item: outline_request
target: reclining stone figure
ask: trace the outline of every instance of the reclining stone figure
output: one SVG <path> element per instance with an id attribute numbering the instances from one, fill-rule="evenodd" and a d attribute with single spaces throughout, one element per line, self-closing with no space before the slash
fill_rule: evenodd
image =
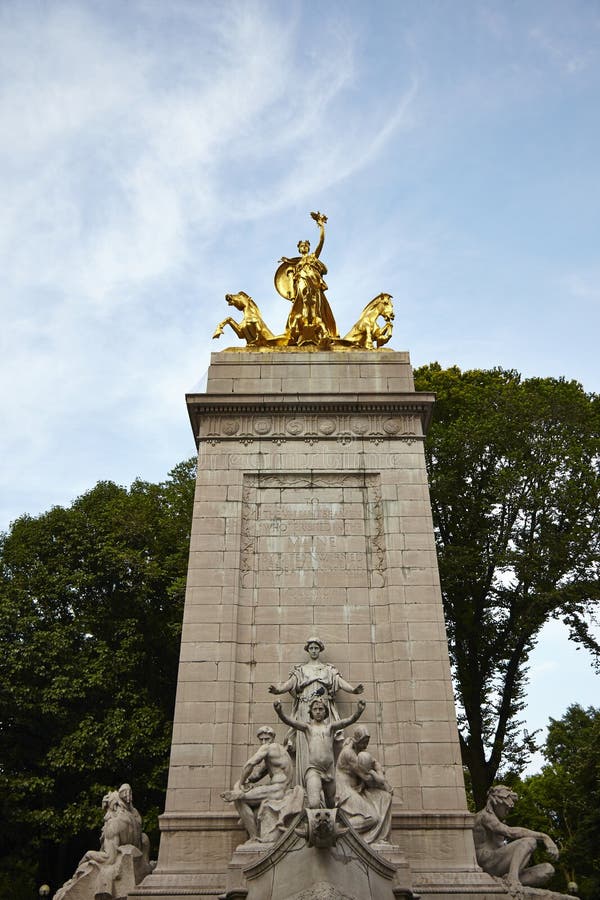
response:
<path id="1" fill-rule="evenodd" d="M 89 850 L 83 856 L 73 877 L 66 882 L 54 896 L 54 900 L 113 900 L 127 897 L 129 891 L 153 870 L 153 865 L 149 859 L 149 839 L 142 831 L 142 819 L 132 802 L 132 791 L 130 785 L 122 784 L 118 791 L 111 791 L 103 797 L 102 807 L 105 814 L 99 851 Z"/>
<path id="2" fill-rule="evenodd" d="M 489 874 L 494 876 L 505 877 L 508 882 L 514 885 L 520 884 L 535 887 L 546 883 L 554 873 L 554 868 L 549 862 L 528 867 L 529 861 L 538 844 L 543 845 L 548 854 L 555 860 L 558 856 L 558 848 L 548 835 L 522 827 L 508 826 L 503 820 L 509 813 L 518 797 L 516 793 L 504 785 L 491 786 L 488 792 L 486 806 L 476 814 L 474 826 L 474 840 L 478 864 Z"/>

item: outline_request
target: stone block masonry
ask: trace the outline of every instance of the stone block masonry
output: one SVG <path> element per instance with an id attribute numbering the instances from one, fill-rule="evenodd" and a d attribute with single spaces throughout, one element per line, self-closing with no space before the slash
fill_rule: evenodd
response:
<path id="1" fill-rule="evenodd" d="M 206 393 L 186 397 L 198 452 L 198 469 L 168 788 L 157 869 L 132 896 L 175 897 L 223 893 L 227 863 L 245 835 L 220 793 L 234 784 L 255 743 L 258 725 L 272 724 L 280 741 L 285 730 L 275 717 L 268 685 L 286 680 L 292 665 L 304 661 L 303 645 L 310 634 L 318 634 L 327 647 L 323 655 L 350 683 L 364 682 L 367 708 L 361 721 L 370 728 L 372 753 L 381 761 L 394 788 L 393 841 L 406 854 L 417 892 L 441 897 L 466 893 L 481 897 L 497 893 L 475 864 L 471 817 L 466 808 L 423 446 L 434 398 L 415 391 L 408 353 L 354 350 L 350 352 L 217 353 L 212 356 Z M 338 704 L 342 717 L 354 709 L 355 698 L 339 693 Z"/>

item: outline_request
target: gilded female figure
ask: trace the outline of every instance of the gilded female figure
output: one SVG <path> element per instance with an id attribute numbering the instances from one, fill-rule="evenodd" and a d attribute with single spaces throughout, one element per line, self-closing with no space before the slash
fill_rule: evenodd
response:
<path id="1" fill-rule="evenodd" d="M 299 257 L 291 258 L 283 257 L 275 276 L 275 286 L 280 295 L 292 301 L 292 307 L 287 322 L 286 329 L 289 345 L 298 345 L 304 343 L 322 344 L 339 337 L 334 316 L 325 294 L 327 287 L 324 277 L 328 270 L 319 258 L 324 243 L 326 216 L 318 212 L 312 212 L 311 216 L 319 226 L 320 238 L 315 251 L 311 254 L 309 241 L 303 240 L 298 242 Z"/>

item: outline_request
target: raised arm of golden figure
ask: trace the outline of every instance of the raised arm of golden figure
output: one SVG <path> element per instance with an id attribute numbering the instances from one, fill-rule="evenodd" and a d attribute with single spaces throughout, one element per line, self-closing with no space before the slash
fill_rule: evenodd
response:
<path id="1" fill-rule="evenodd" d="M 319 227 L 320 235 L 319 241 L 314 253 L 317 258 L 319 257 L 324 244 L 325 234 L 324 226 L 327 221 L 327 216 L 318 212 L 311 212 L 311 216 L 318 226 Z"/>

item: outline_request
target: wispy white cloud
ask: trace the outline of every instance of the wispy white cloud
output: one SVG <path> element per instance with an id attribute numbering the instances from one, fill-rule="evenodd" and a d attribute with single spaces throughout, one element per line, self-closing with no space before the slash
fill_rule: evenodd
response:
<path id="1" fill-rule="evenodd" d="M 590 61 L 591 53 L 581 47 L 581 42 L 575 43 L 567 38 L 564 33 L 550 32 L 547 27 L 540 25 L 531 28 L 529 33 L 533 42 L 547 57 L 554 64 L 568 75 L 574 75 L 585 69 Z"/>
<path id="2" fill-rule="evenodd" d="M 171 85 L 154 86 L 160 58 L 80 10 L 69 6 L 51 7 L 44 18 L 33 26 L 30 17 L 13 16 L 12 28 L 5 30 L 5 94 L 0 125 L 10 138 L 3 148 L 8 167 L 19 171 L 2 186 L 10 212 L 1 239 L 14 285 L 60 286 L 60 292 L 77 292 L 99 306 L 122 302 L 124 287 L 156 277 L 180 263 L 193 226 L 209 234 L 232 218 L 264 216 L 267 207 L 279 208 L 305 194 L 308 185 L 319 191 L 369 163 L 404 120 L 414 89 L 379 123 L 363 119 L 364 110 L 349 115 L 345 134 L 333 108 L 354 76 L 351 43 L 334 43 L 325 57 L 302 59 L 300 36 L 288 24 L 258 13 L 252 3 L 224 8 L 223 17 L 197 21 L 198 58 L 180 60 L 180 79 Z M 262 186 L 259 200 L 244 178 L 249 165 L 256 167 Z M 273 166 L 269 185 L 263 184 L 271 161 L 288 155 L 289 167 Z M 36 48 L 36 65 L 31 65 L 32 41 Z"/>
<path id="3" fill-rule="evenodd" d="M 144 429 L 149 416 L 170 416 L 169 395 L 196 381 L 209 349 L 215 304 L 226 290 L 244 289 L 255 295 L 273 328 L 284 322 L 286 311 L 272 289 L 272 268 L 279 254 L 292 252 L 298 238 L 312 235 L 307 210 L 317 207 L 331 215 L 325 254 L 331 298 L 341 328 L 349 328 L 363 304 L 382 289 L 397 295 L 397 340 L 408 347 L 407 323 L 413 325 L 413 349 L 426 341 L 417 325 L 424 301 L 451 328 L 434 342 L 428 333 L 423 354 L 433 357 L 449 342 L 449 354 L 479 346 L 481 361 L 489 352 L 490 335 L 464 333 L 473 316 L 457 301 L 458 281 L 492 257 L 491 243 L 482 250 L 481 233 L 457 222 L 467 201 L 463 185 L 482 164 L 482 133 L 543 85 L 538 59 L 531 60 L 532 28 L 553 36 L 561 30 L 553 17 L 507 16 L 501 3 L 462 10 L 452 22 L 429 14 L 397 16 L 396 6 L 382 4 L 380 26 L 365 34 L 366 17 L 325 10 L 316 24 L 305 5 L 261 2 L 110 2 L 103 4 L 54 3 L 43 6 L 9 2 L 0 9 L 0 185 L 4 210 L 0 222 L 0 255 L 4 284 L 0 366 L 7 385 L 0 402 L 9 453 L 3 454 L 7 485 L 15 480 L 21 460 L 36 471 L 42 450 L 53 456 L 75 408 L 87 422 L 104 415 Z M 594 280 L 586 275 L 563 286 L 575 296 L 593 298 Z M 478 211 L 481 181 L 472 187 L 471 204 Z M 493 349 L 508 344 L 495 328 Z M 267 240 L 264 262 L 256 251 Z M 487 319 L 496 317 L 491 300 Z"/>
<path id="4" fill-rule="evenodd" d="M 137 425 L 171 407 L 166 399 L 197 380 L 200 346 L 191 347 L 186 314 L 190 290 L 199 291 L 196 338 L 209 350 L 199 328 L 206 289 L 224 260 L 213 257 L 215 241 L 233 221 L 251 221 L 274 214 L 317 193 L 373 162 L 384 146 L 406 122 L 414 86 L 393 110 L 371 111 L 347 96 L 356 85 L 355 36 L 351 27 L 322 26 L 321 47 L 308 43 L 298 13 L 258 3 L 130 5 L 112 20 L 99 7 L 60 2 L 35 10 L 27 4 L 5 5 L 0 13 L 0 131 L 0 183 L 4 214 L 0 228 L 0 256 L 5 286 L 3 301 L 2 378 L 11 388 L 2 392 L 1 413 L 8 437 L 3 456 L 3 483 L 12 485 L 24 466 L 34 472 L 42 453 L 56 454 L 61 429 L 77 407 L 84 418 L 110 414 L 120 421 L 131 414 Z M 189 280 L 180 296 L 175 287 L 184 272 Z M 152 395 L 137 388 L 152 383 Z"/>
<path id="5" fill-rule="evenodd" d="M 566 291 L 570 297 L 578 301 L 597 305 L 600 301 L 600 272 L 595 272 L 587 271 L 585 272 L 575 272 L 571 273 L 563 279 L 563 284 Z"/>
<path id="6" fill-rule="evenodd" d="M 288 308 L 274 292 L 272 277 L 278 255 L 292 253 L 298 238 L 317 234 L 306 213 L 317 207 L 331 216 L 325 251 L 330 297 L 340 328 L 349 328 L 368 299 L 384 289 L 396 295 L 395 348 L 410 349 L 414 359 L 472 366 L 505 365 L 533 374 L 563 374 L 594 381 L 598 280 L 595 259 L 597 118 L 589 97 L 597 95 L 600 17 L 592 5 L 574 0 L 574 11 L 553 0 L 508 8 L 501 0 L 434 6 L 379 2 L 376 20 L 366 4 L 281 3 L 276 0 L 127 0 L 31 2 L 8 0 L 0 5 L 0 269 L 2 273 L 0 527 L 23 510 L 35 512 L 72 498 L 101 478 L 163 477 L 169 466 L 194 451 L 182 394 L 198 384 L 211 352 L 233 341 L 210 342 L 212 327 L 224 314 L 223 293 L 243 289 L 255 295 L 270 325 L 282 328 Z M 562 624 L 561 645 L 548 627 L 542 656 L 532 655 L 532 722 L 542 724 L 574 698 L 563 672 L 569 651 Z M 585 319 L 564 312 L 570 300 L 585 310 Z M 579 652 L 578 692 L 589 664 Z"/>

